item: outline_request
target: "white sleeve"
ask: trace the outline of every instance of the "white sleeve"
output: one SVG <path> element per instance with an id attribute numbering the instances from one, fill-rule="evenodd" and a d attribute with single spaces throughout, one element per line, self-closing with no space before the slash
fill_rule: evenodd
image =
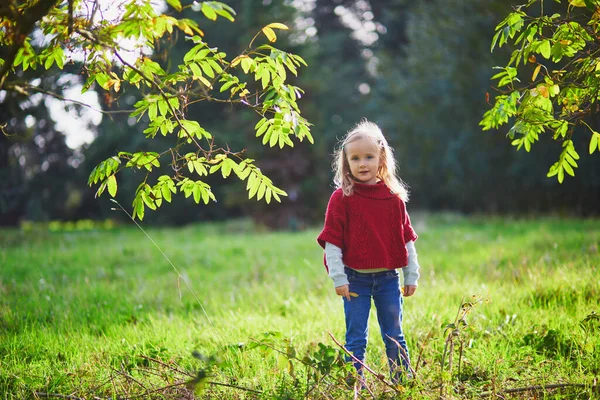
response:
<path id="1" fill-rule="evenodd" d="M 349 284 L 347 277 L 344 271 L 343 256 L 341 248 L 340 248 L 333 244 L 326 242 L 325 247 L 325 256 L 330 277 L 333 281 L 335 287 Z"/>
<path id="2" fill-rule="evenodd" d="M 402 268 L 404 280 L 404 286 L 409 285 L 418 286 L 417 282 L 420 276 L 419 271 L 420 267 L 418 263 L 416 248 L 415 249 L 414 241 L 409 241 L 406 246 L 408 253 L 408 263 L 406 267 Z"/>

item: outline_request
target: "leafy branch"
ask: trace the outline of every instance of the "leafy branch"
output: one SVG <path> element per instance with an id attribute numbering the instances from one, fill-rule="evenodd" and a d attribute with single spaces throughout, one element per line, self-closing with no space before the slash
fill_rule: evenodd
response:
<path id="1" fill-rule="evenodd" d="M 569 0 L 566 14 L 543 15 L 543 1 L 531 0 L 524 5 L 516 7 L 505 19 L 498 24 L 491 45 L 491 51 L 506 44 L 511 44 L 515 47 L 506 66 L 494 68 L 502 70 L 492 77 L 498 89 L 506 87 L 495 99 L 491 109 L 485 112 L 480 123 L 483 130 L 497 129 L 506 123 L 510 126 L 508 135 L 519 151 L 523 146 L 528 153 L 541 134 L 552 133 L 553 140 L 563 142 L 563 149 L 558 161 L 549 168 L 548 177 L 557 176 L 558 182 L 563 183 L 565 172 L 574 177 L 579 157 L 571 139 L 577 126 L 582 126 L 590 132 L 589 153 L 591 154 L 598 149 L 598 133 L 584 120 L 594 113 L 598 106 L 600 85 L 600 17 L 596 11 L 600 5 L 600 0 Z M 525 83 L 523 68 L 528 64 L 534 68 L 529 82 Z M 542 7 L 542 15 L 533 18 L 530 8 L 539 3 Z"/>
<path id="2" fill-rule="evenodd" d="M 99 86 L 111 96 L 132 86 L 142 90 L 143 95 L 129 115 L 140 121 L 146 115 L 149 121 L 144 133 L 150 141 L 158 134 L 174 137 L 176 144 L 161 152 L 121 152 L 97 165 L 91 173 L 88 182 L 90 186 L 98 184 L 97 197 L 107 191 L 112 198 L 118 193 L 118 174 L 125 169 L 145 169 L 146 174 L 136 191 L 133 201 L 133 217 L 143 219 L 146 207 L 155 210 L 179 193 L 205 204 L 216 199 L 209 184 L 190 175 L 195 173 L 202 177 L 219 172 L 225 180 L 232 172 L 242 181 L 246 180 L 249 198 L 280 201 L 287 194 L 261 172 L 252 159 L 242 157 L 243 151 L 232 151 L 228 148 L 217 147 L 213 135 L 187 114 L 190 105 L 203 101 L 239 104 L 255 111 L 260 118 L 254 129 L 265 145 L 294 146 L 293 136 L 300 141 L 307 139 L 311 142 L 310 125 L 302 116 L 297 101 L 303 95 L 303 90 L 287 83 L 287 72 L 297 75 L 298 68 L 307 64 L 300 56 L 285 52 L 268 44 L 252 48 L 261 33 L 272 43 L 278 39 L 274 31 L 289 29 L 281 23 L 269 23 L 256 34 L 245 51 L 228 62 L 227 55 L 203 41 L 203 32 L 195 21 L 166 14 L 157 14 L 149 0 L 121 4 L 122 15 L 111 21 L 93 19 L 99 8 L 97 2 L 89 0 L 77 3 L 74 11 L 71 4 L 53 5 L 35 20 L 40 30 L 50 39 L 46 45 L 34 45 L 29 37 L 21 39 L 14 37 L 20 30 L 21 19 L 14 16 L 29 10 L 26 3 L 17 7 L 16 15 L 1 14 L 0 26 L 12 27 L 0 39 L 1 44 L 11 44 L 18 47 L 13 58 L 0 61 L 6 72 L 2 77 L 2 89 L 29 92 L 35 89 L 5 79 L 18 75 L 20 70 L 57 67 L 63 69 L 67 61 L 67 51 L 83 53 L 82 70 L 87 75 L 83 92 Z M 157 60 L 144 55 L 141 48 L 154 49 L 159 42 L 170 38 L 178 28 L 193 45 L 173 71 L 166 71 Z M 169 5 L 178 11 L 188 7 L 201 12 L 207 19 L 216 20 L 218 16 L 234 22 L 235 10 L 223 3 L 210 0 L 185 7 L 179 0 L 168 0 Z M 160 160 L 165 156 L 170 156 L 171 175 L 158 175 L 154 184 L 150 181 L 165 162 Z M 138 53 L 133 61 L 124 56 L 125 49 L 122 44 L 127 39 Z M 227 98 L 213 94 L 219 89 L 218 93 L 227 93 Z M 43 94 L 58 96 L 40 89 Z"/>

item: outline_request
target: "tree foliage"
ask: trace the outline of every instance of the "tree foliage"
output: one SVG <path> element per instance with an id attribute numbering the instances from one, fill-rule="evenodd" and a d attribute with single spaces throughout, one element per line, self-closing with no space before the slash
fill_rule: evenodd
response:
<path id="1" fill-rule="evenodd" d="M 522 148 L 529 152 L 542 133 L 551 133 L 553 139 L 562 142 L 562 150 L 558 160 L 549 169 L 547 177 L 556 176 L 561 184 L 566 174 L 574 176 L 580 157 L 572 139 L 577 127 L 584 126 L 590 136 L 588 150 L 590 154 L 600 150 L 600 133 L 585 119 L 598 112 L 600 94 L 600 0 L 569 0 L 565 13 L 544 14 L 544 1 L 531 0 L 526 4 L 518 7 L 497 25 L 490 50 L 510 43 L 515 47 L 506 66 L 496 68 L 500 71 L 493 76 L 499 91 L 492 108 L 486 111 L 480 123 L 484 130 L 496 129 L 505 124 L 510 126 L 508 135 L 518 150 Z M 540 15 L 536 15 L 537 7 L 541 7 Z"/>
<path id="2" fill-rule="evenodd" d="M 218 173 L 224 178 L 234 175 L 247 182 L 246 188 L 250 198 L 280 201 L 286 194 L 264 175 L 251 158 L 245 158 L 242 152 L 216 145 L 216 138 L 189 114 L 189 107 L 198 102 L 212 102 L 242 105 L 254 111 L 259 117 L 254 129 L 264 145 L 283 147 L 294 146 L 293 139 L 313 141 L 308 123 L 301 113 L 297 102 L 303 93 L 302 88 L 289 84 L 288 74 L 297 75 L 299 68 L 306 64 L 302 57 L 276 48 L 269 44 L 255 45 L 263 35 L 270 43 L 277 41 L 276 31 L 288 29 L 286 25 L 276 22 L 267 24 L 254 37 L 242 53 L 231 57 L 203 40 L 204 32 L 195 19 L 177 17 L 178 13 L 190 8 L 211 21 L 220 17 L 233 21 L 236 12 L 225 3 L 210 1 L 184 6 L 177 0 L 168 0 L 171 13 L 156 11 L 150 0 L 122 3 L 118 5 L 118 16 L 112 19 L 98 17 L 98 1 L 72 0 L 66 3 L 43 1 L 10 2 L 0 13 L 0 43 L 9 49 L 0 60 L 0 89 L 31 94 L 42 90 L 20 78 L 29 69 L 49 69 L 54 65 L 62 70 L 69 63 L 81 63 L 81 72 L 86 76 L 85 91 L 99 86 L 111 97 L 134 86 L 142 95 L 130 115 L 139 121 L 147 115 L 148 125 L 144 132 L 146 138 L 153 139 L 159 135 L 172 138 L 173 145 L 159 152 L 144 151 L 132 152 L 122 151 L 98 164 L 89 175 L 88 185 L 98 185 L 97 196 L 106 191 L 113 197 L 118 193 L 118 172 L 128 169 L 144 171 L 144 177 L 137 188 L 133 204 L 133 216 L 142 219 L 146 208 L 156 209 L 179 193 L 205 203 L 216 200 L 210 186 L 203 178 Z M 152 51 L 162 42 L 182 33 L 194 46 L 180 60 L 169 60 L 175 67 L 161 64 L 152 58 Z M 162 165 L 169 165 L 173 173 L 155 176 L 151 173 Z M 42 43 L 36 43 L 32 35 L 38 29 L 44 36 Z"/>

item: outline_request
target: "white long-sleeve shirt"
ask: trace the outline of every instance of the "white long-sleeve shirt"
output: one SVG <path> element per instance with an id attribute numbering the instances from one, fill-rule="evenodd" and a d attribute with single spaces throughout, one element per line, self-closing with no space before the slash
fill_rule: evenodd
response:
<path id="1" fill-rule="evenodd" d="M 343 256 L 341 248 L 326 241 L 325 250 L 325 255 L 330 277 L 333 281 L 335 287 L 349 284 L 347 277 L 344 271 Z M 412 240 L 405 244 L 408 252 L 408 263 L 406 267 L 402 268 L 404 281 L 404 286 L 409 285 L 418 286 L 418 280 L 420 276 L 419 271 L 420 267 L 418 263 L 416 248 Z M 362 273 L 377 272 L 380 270 L 355 270 Z"/>

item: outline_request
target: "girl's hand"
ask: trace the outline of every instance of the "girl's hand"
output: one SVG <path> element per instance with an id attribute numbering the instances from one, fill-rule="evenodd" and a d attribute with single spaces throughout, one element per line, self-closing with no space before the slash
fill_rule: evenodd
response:
<path id="1" fill-rule="evenodd" d="M 408 297 L 413 295 L 416 291 L 417 290 L 417 286 L 411 285 L 405 285 L 404 288 L 403 293 L 404 297 Z"/>
<path id="2" fill-rule="evenodd" d="M 343 286 L 336 287 L 335 290 L 337 295 L 344 297 L 349 301 L 351 300 L 350 295 L 349 289 L 349 285 L 341 285 Z"/>

